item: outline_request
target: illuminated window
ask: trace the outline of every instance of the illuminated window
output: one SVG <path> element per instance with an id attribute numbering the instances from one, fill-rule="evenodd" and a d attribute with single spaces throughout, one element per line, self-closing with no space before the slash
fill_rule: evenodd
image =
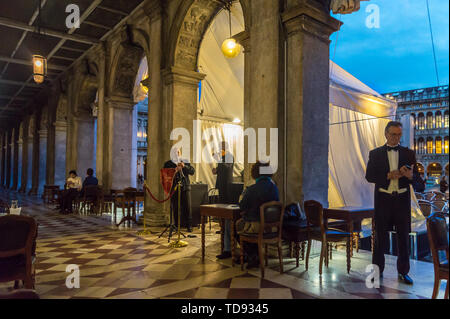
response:
<path id="1" fill-rule="evenodd" d="M 444 127 L 448 128 L 449 126 L 449 111 L 445 111 L 444 116 Z"/>
<path id="2" fill-rule="evenodd" d="M 425 118 L 423 113 L 419 113 L 418 120 L 418 129 L 420 130 L 424 130 L 425 128 Z"/>
<path id="3" fill-rule="evenodd" d="M 442 138 L 440 137 L 436 137 L 435 145 L 436 147 L 436 154 L 442 154 Z"/>
<path id="4" fill-rule="evenodd" d="M 435 116 L 435 127 L 437 128 L 441 128 L 442 126 L 442 115 L 440 111 L 438 111 Z"/>
<path id="5" fill-rule="evenodd" d="M 433 140 L 431 137 L 427 139 L 427 154 L 432 154 L 433 152 Z"/>
<path id="6" fill-rule="evenodd" d="M 419 138 L 418 143 L 418 148 L 417 153 L 420 154 L 425 154 L 426 147 L 425 142 L 423 138 Z"/>
<path id="7" fill-rule="evenodd" d="M 432 129 L 433 127 L 433 115 L 430 111 L 428 114 L 427 112 L 426 123 L 426 128 L 428 129 Z"/>
<path id="8" fill-rule="evenodd" d="M 447 154 L 449 153 L 449 138 L 448 136 L 444 138 L 444 153 Z"/>

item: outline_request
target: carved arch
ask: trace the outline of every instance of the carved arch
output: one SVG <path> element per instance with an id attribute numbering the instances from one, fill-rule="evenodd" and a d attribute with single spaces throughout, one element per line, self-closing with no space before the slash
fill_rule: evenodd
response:
<path id="1" fill-rule="evenodd" d="M 186 0 L 181 3 L 178 9 L 171 27 L 168 42 L 168 49 L 169 55 L 168 66 L 174 66 L 181 67 L 188 70 L 197 71 L 198 57 L 201 43 L 205 33 L 213 20 L 222 8 L 219 2 L 207 0 Z M 250 7 L 249 0 L 239 0 L 243 11 L 244 17 L 245 29 L 250 31 Z"/>

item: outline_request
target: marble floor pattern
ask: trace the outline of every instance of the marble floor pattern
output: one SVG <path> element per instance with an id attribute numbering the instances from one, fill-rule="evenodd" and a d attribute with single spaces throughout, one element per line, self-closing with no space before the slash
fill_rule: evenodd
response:
<path id="1" fill-rule="evenodd" d="M 302 259 L 297 269 L 293 258 L 284 258 L 284 274 L 279 273 L 278 259 L 271 258 L 263 280 L 259 269 L 241 270 L 239 264 L 232 268 L 230 259 L 221 261 L 215 258 L 220 248 L 220 235 L 215 234 L 219 224 L 213 223 L 212 229 L 206 228 L 206 262 L 201 262 L 201 235 L 199 227 L 194 229 L 195 238 L 185 238 L 189 246 L 177 249 L 168 247 L 167 237 L 157 238 L 163 228 L 151 228 L 152 235 L 139 236 L 137 232 L 143 228 L 136 226 L 116 228 L 109 213 L 101 216 L 85 215 L 61 215 L 48 206 L 42 204 L 42 200 L 35 197 L 21 196 L 13 192 L 0 191 L 0 199 L 18 199 L 23 209 L 22 213 L 34 216 L 40 225 L 37 243 L 36 276 L 36 290 L 41 297 L 49 299 L 84 298 L 115 298 L 125 299 L 134 298 L 229 299 L 315 299 L 321 298 L 342 299 L 356 298 L 373 299 L 421 299 L 430 298 L 434 280 L 433 264 L 412 260 L 410 274 L 416 282 L 412 287 L 397 281 L 396 259 L 390 256 L 386 257 L 386 267 L 380 288 L 367 288 L 365 282 L 367 274 L 365 270 L 371 259 L 371 252 L 364 251 L 354 252 L 350 274 L 346 273 L 345 250 L 333 251 L 333 258 L 321 277 L 318 273 L 320 243 L 315 243 L 309 263 L 309 271 L 305 272 L 305 263 Z M 80 288 L 66 288 L 67 265 L 78 264 L 80 272 Z M 0 293 L 11 290 L 12 283 L 0 283 Z M 439 298 L 443 297 L 446 282 L 442 281 Z"/>

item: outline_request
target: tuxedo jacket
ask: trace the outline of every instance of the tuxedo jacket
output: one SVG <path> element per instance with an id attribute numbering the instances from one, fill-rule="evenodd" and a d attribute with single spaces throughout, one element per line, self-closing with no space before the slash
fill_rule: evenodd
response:
<path id="1" fill-rule="evenodd" d="M 219 162 L 217 166 L 217 171 L 216 188 L 220 191 L 226 192 L 228 193 L 231 189 L 231 188 L 233 181 L 233 174 L 234 158 L 231 153 L 227 152 L 225 156 L 222 156 L 222 162 Z M 227 163 L 225 162 L 226 158 L 227 157 L 231 159 L 231 163 Z"/>
<path id="2" fill-rule="evenodd" d="M 380 211 L 379 194 L 380 194 L 379 189 L 382 188 L 387 190 L 391 181 L 387 179 L 387 175 L 390 171 L 390 168 L 388 156 L 388 150 L 387 145 L 385 145 L 370 151 L 366 172 L 366 180 L 371 183 L 375 184 L 374 196 L 375 214 L 375 218 L 379 220 L 383 212 Z M 413 170 L 413 180 L 403 177 L 399 179 L 399 189 L 404 188 L 408 189 L 405 195 L 410 198 L 410 185 L 418 174 L 416 163 L 415 152 L 412 150 L 406 147 L 399 146 L 399 151 L 398 169 L 408 164 Z M 407 202 L 410 203 L 403 208 L 405 209 L 398 213 L 404 221 L 410 224 L 411 218 L 411 210 L 410 201 Z"/>

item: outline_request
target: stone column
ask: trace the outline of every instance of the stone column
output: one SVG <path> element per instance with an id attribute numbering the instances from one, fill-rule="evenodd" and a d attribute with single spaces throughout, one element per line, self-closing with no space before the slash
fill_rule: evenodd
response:
<path id="1" fill-rule="evenodd" d="M 55 157 L 54 180 L 54 185 L 59 185 L 61 189 L 62 189 L 66 179 L 66 156 L 67 134 L 67 123 L 62 121 L 57 121 L 54 123 L 55 137 L 55 147 L 54 151 Z"/>
<path id="2" fill-rule="evenodd" d="M 162 199 L 165 196 L 160 183 L 160 170 L 164 163 L 164 156 L 163 139 L 167 137 L 162 135 L 163 129 L 162 116 L 163 110 L 162 73 L 161 74 L 162 62 L 162 20 L 161 9 L 151 11 L 150 20 L 150 39 L 151 57 L 148 58 L 148 70 L 150 82 L 149 92 L 148 113 L 148 141 L 147 154 L 146 177 L 146 182 L 153 194 L 158 198 Z M 152 226 L 160 226 L 166 224 L 166 215 L 162 205 L 155 202 L 146 192 L 144 206 L 144 213 L 148 224 Z"/>
<path id="3" fill-rule="evenodd" d="M 48 130 L 46 129 L 42 129 L 38 131 L 39 139 L 39 158 L 38 181 L 38 188 L 37 192 L 40 196 L 43 192 L 44 186 L 47 182 L 46 178 L 47 160 L 47 150 Z"/>
<path id="4" fill-rule="evenodd" d="M 26 178 L 26 182 L 24 192 L 27 192 L 27 188 L 30 192 L 31 191 L 33 182 L 33 177 L 32 179 L 33 173 L 33 152 L 34 146 L 33 148 L 34 140 L 34 135 L 28 134 L 26 141 L 27 154 L 27 158 L 26 163 L 27 163 Z"/>
<path id="5" fill-rule="evenodd" d="M 16 125 L 13 132 L 12 141 L 12 150 L 13 148 L 12 155 L 13 168 L 12 171 L 12 187 L 11 185 L 12 190 L 17 190 L 18 186 L 18 181 L 19 161 L 19 151 L 18 147 L 19 131 L 19 125 Z"/>
<path id="6" fill-rule="evenodd" d="M 12 132 L 10 129 L 6 134 L 6 142 L 5 140 L 6 148 L 6 163 L 5 172 L 6 170 L 5 179 L 6 177 L 5 183 L 5 188 L 9 188 L 13 185 L 11 184 L 12 178 L 12 173 L 11 175 L 12 169 L 12 165 L 11 156 L 12 152 L 11 151 Z"/>
<path id="7" fill-rule="evenodd" d="M 74 142 L 75 146 L 74 153 L 76 154 L 71 154 L 75 160 L 75 167 L 67 167 L 68 170 L 76 169 L 78 176 L 85 176 L 87 169 L 95 166 L 95 156 L 94 158 L 95 150 L 94 139 L 96 138 L 95 133 L 95 119 L 89 116 L 80 117 L 74 118 L 74 136 L 76 137 Z"/>
<path id="8" fill-rule="evenodd" d="M 324 206 L 328 206 L 328 175 L 329 119 L 329 36 L 339 28 L 339 21 L 333 18 L 329 14 L 318 2 L 309 0 L 288 1 L 288 7 L 281 17 L 288 32 L 287 47 L 287 147 L 286 153 L 287 159 L 287 202 L 313 199 L 321 202 Z"/>
<path id="9" fill-rule="evenodd" d="M 0 172 L 1 170 L 0 182 L 0 186 L 4 186 L 6 177 L 5 175 L 6 171 L 5 172 L 6 162 L 5 164 L 6 156 L 6 147 L 5 143 L 6 137 L 5 138 L 6 132 L 2 132 L 4 133 L 0 136 L 1 157 L 1 165 Z"/>
<path id="10" fill-rule="evenodd" d="M 96 160 L 96 169 L 95 174 L 97 178 L 100 185 L 104 185 L 103 175 L 106 173 L 103 166 L 105 161 L 103 154 L 105 149 L 106 139 L 105 128 L 105 100 L 106 66 L 106 57 L 105 48 L 102 42 L 101 48 L 99 51 L 99 56 L 98 63 L 99 61 L 98 84 L 98 106 L 97 123 L 97 127 Z"/>
<path id="11" fill-rule="evenodd" d="M 106 99 L 109 109 L 108 116 L 109 136 L 112 137 L 109 141 L 107 157 L 109 170 L 108 168 L 107 172 L 109 184 L 107 188 L 114 189 L 123 189 L 135 185 L 136 177 L 136 165 L 133 161 L 133 133 L 134 129 L 133 124 L 133 113 L 134 103 L 131 99 L 116 97 Z"/>
<path id="12" fill-rule="evenodd" d="M 18 148 L 17 155 L 17 183 L 16 188 L 20 193 L 20 190 L 22 186 L 22 180 L 23 160 L 23 137 L 21 136 L 20 135 L 17 144 L 17 150 Z"/>

